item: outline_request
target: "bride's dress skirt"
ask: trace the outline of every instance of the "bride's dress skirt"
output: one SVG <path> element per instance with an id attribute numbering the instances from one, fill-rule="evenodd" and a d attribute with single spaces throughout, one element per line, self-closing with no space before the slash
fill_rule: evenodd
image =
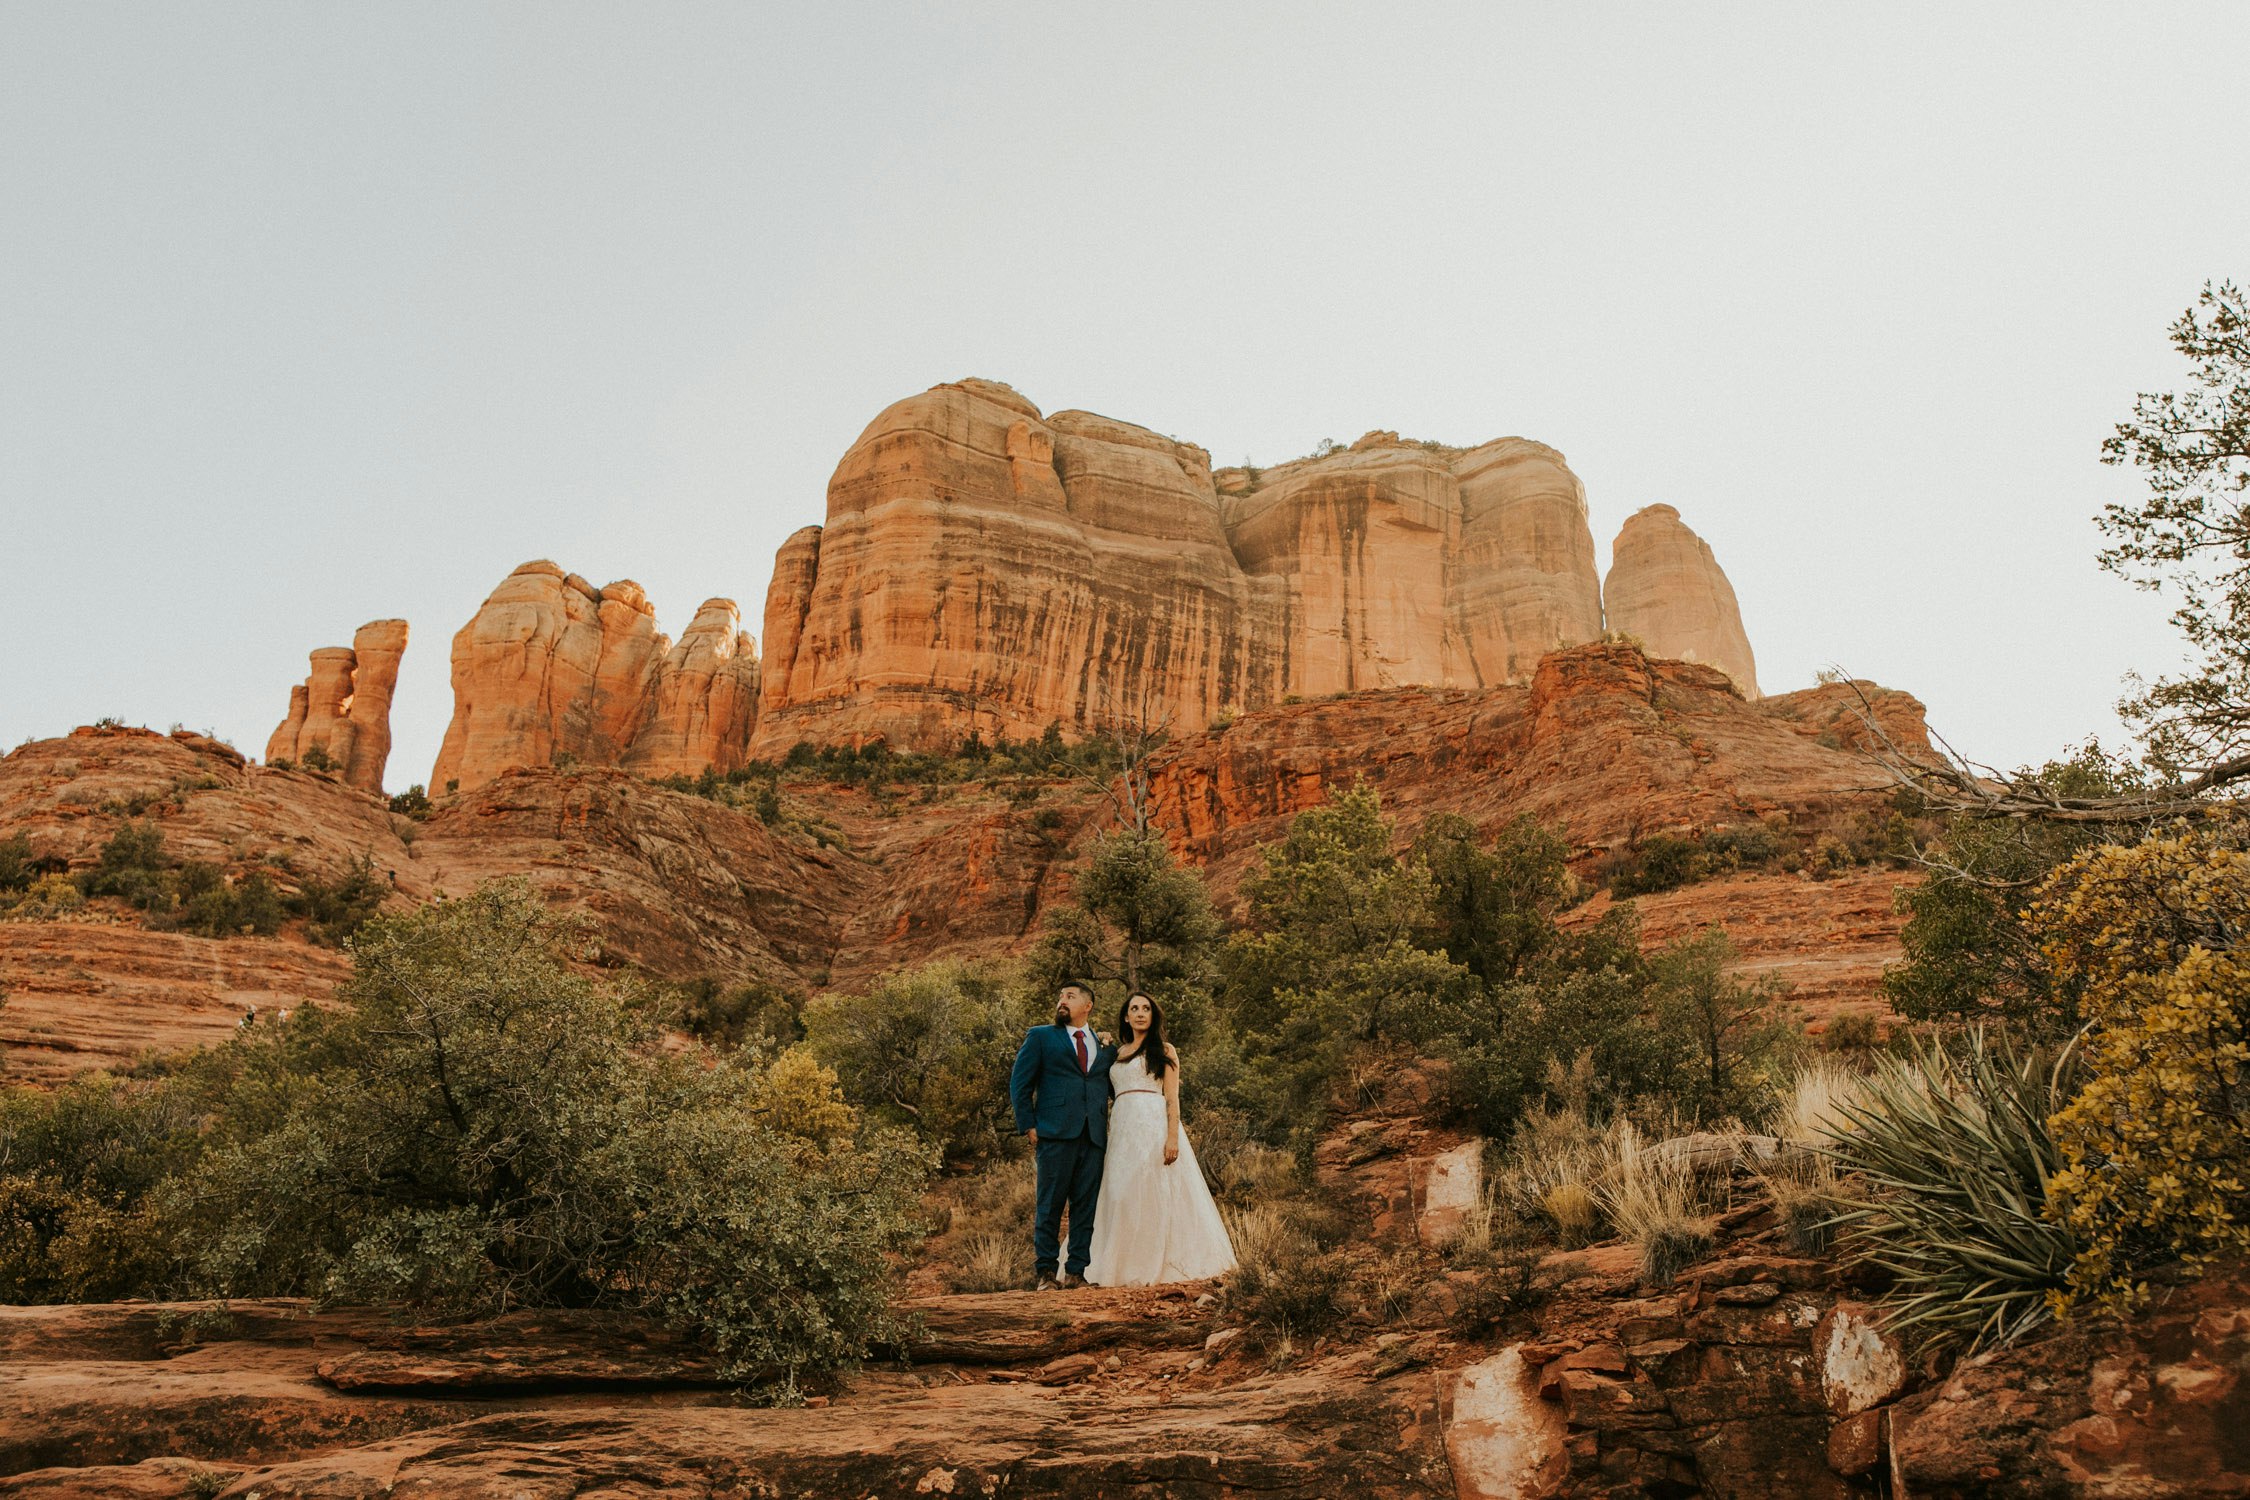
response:
<path id="1" fill-rule="evenodd" d="M 1232 1244 L 1183 1128 L 1178 1159 L 1168 1167 L 1163 1161 L 1167 1114 L 1163 1094 L 1144 1089 L 1117 1094 L 1109 1117 L 1108 1140 L 1086 1279 L 1098 1285 L 1116 1286 L 1156 1284 L 1214 1278 L 1235 1267 Z"/>

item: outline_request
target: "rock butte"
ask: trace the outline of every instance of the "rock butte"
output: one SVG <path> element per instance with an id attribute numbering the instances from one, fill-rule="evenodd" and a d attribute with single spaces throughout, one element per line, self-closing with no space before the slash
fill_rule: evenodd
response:
<path id="1" fill-rule="evenodd" d="M 288 714 L 267 742 L 266 760 L 295 760 L 317 748 L 335 765 L 346 784 L 379 794 L 391 743 L 389 711 L 408 634 L 408 622 L 389 618 L 364 624 L 355 634 L 353 646 L 321 648 L 310 653 L 310 676 L 291 690 Z"/>
<path id="2" fill-rule="evenodd" d="M 732 769 L 746 754 L 757 703 L 759 667 L 753 638 L 737 629 L 738 609 L 730 599 L 706 600 L 676 646 L 656 629 L 653 609 L 639 585 L 626 579 L 600 588 L 541 559 L 517 567 L 454 638 L 450 663 L 455 706 L 432 777 L 433 787 L 478 785 L 511 768 L 575 763 L 626 768 L 654 775 Z"/>
<path id="3" fill-rule="evenodd" d="M 1548 651 L 1599 638 L 1606 622 L 1583 486 L 1555 450 L 1519 437 L 1458 449 L 1373 431 L 1349 447 L 1265 469 L 1212 467 L 1205 449 L 1082 410 L 1046 414 L 1005 384 L 968 379 L 935 387 L 883 411 L 842 457 L 828 488 L 826 524 L 797 531 L 778 552 L 765 609 L 763 662 L 726 601 L 712 600 L 669 651 L 637 584 L 593 585 L 545 560 L 517 569 L 454 639 L 455 712 L 431 785 L 475 786 L 507 769 L 576 762 L 671 774 L 727 769 L 803 741 L 939 749 L 975 732 L 1029 737 L 1056 723 L 1076 735 L 1143 717 L 1187 733 L 1231 712 L 1337 693 L 1406 686 L 1477 687 L 1526 682 Z M 1653 654 L 1717 665 L 1755 698 L 1754 666 L 1733 593 L 1707 546 L 1661 505 L 1629 520 L 1607 582 L 1633 632 Z"/>
<path id="4" fill-rule="evenodd" d="M 1612 565 L 1604 585 L 1603 597 L 1608 629 L 1640 639 L 1657 655 L 1703 663 L 1723 670 L 1748 699 L 1759 697 L 1752 650 L 1743 627 L 1735 594 L 1708 544 L 1682 522 L 1674 506 L 1659 504 L 1646 507 L 1628 518 L 1612 547 Z"/>

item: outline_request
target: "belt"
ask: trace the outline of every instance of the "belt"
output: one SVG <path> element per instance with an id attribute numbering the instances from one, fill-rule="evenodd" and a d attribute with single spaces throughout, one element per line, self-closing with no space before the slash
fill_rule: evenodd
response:
<path id="1" fill-rule="evenodd" d="M 1118 1091 L 1116 1097 L 1122 1097 L 1132 1094 L 1143 1094 L 1160 1095 L 1162 1091 L 1154 1089 L 1131 1089 Z"/>

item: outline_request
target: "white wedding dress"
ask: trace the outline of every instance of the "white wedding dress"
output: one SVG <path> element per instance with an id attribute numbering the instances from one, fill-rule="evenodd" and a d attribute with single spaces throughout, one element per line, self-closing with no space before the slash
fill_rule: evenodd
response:
<path id="1" fill-rule="evenodd" d="M 1163 1159 L 1167 1130 L 1167 1108 L 1161 1082 L 1151 1076 L 1139 1055 L 1112 1065 L 1110 1075 L 1114 1097 L 1086 1280 L 1102 1286 L 1130 1286 L 1198 1280 L 1222 1275 L 1237 1264 L 1231 1242 L 1183 1128 L 1178 1159 L 1167 1167 Z"/>

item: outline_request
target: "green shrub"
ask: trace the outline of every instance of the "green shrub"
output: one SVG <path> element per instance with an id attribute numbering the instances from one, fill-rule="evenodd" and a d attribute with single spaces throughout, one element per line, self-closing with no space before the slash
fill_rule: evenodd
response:
<path id="1" fill-rule="evenodd" d="M 668 1022 L 703 1042 L 727 1050 L 751 1045 L 771 1055 L 802 1039 L 804 996 L 762 980 L 728 986 L 707 977 L 680 985 L 666 1014 Z"/>
<path id="2" fill-rule="evenodd" d="M 2030 913 L 2030 924 L 2057 978 L 2078 988 L 2087 1019 L 2084 1087 L 2051 1120 L 2065 1164 L 2052 1181 L 2048 1216 L 2084 1240 L 2064 1300 L 2130 1308 L 2146 1294 L 2140 1272 L 2151 1263 L 2178 1259 L 2195 1272 L 2216 1261 L 2250 1258 L 2250 966 L 2242 946 L 2250 925 L 2250 856 L 2240 824 L 2214 821 L 2159 830 L 2136 844 L 2099 847 L 2080 854 L 2049 877 Z"/>
<path id="3" fill-rule="evenodd" d="M 1008 1101 L 1008 1074 L 1027 1027 L 1052 1015 L 1045 998 L 1017 990 L 1001 966 L 947 960 L 887 974 L 857 996 L 835 993 L 815 997 L 803 1009 L 804 1036 L 814 1053 L 837 1072 L 849 1100 L 883 1120 L 907 1126 L 954 1158 L 990 1150 L 1014 1131 Z"/>
<path id="4" fill-rule="evenodd" d="M 1988 1042 L 1981 1030 L 1970 1032 L 1956 1055 L 1925 1042 L 1901 1057 L 1883 1057 L 1855 1095 L 1835 1106 L 1842 1123 L 1829 1126 L 1835 1157 L 1864 1199 L 1837 1216 L 1845 1249 L 1855 1262 L 1888 1278 L 1894 1326 L 1921 1332 L 1924 1347 L 2005 1345 L 2045 1322 L 2082 1245 L 2077 1235 L 2046 1217 L 2049 1184 L 2064 1162 L 2047 1123 L 2064 1098 L 2052 1073 L 2031 1057 Z"/>
<path id="5" fill-rule="evenodd" d="M 297 1293 L 483 1313 L 514 1306 L 615 1305 L 658 1312 L 706 1337 L 738 1379 L 793 1383 L 798 1372 L 844 1363 L 897 1334 L 886 1310 L 886 1257 L 913 1236 L 924 1154 L 879 1132 L 821 1144 L 767 1122 L 761 1070 L 698 1051 L 675 1055 L 652 1047 L 627 1007 L 565 966 L 571 931 L 524 881 L 510 881 L 400 917 L 372 919 L 355 941 L 355 972 L 336 1011 L 301 1007 L 284 1027 L 256 1028 L 236 1043 L 235 1073 L 202 1157 L 177 1189 L 158 1194 L 189 1251 L 189 1283 L 206 1294 Z"/>
<path id="6" fill-rule="evenodd" d="M 144 910 L 155 912 L 169 911 L 175 896 L 163 876 L 170 865 L 161 831 L 153 822 L 127 822 L 104 844 L 94 868 L 77 878 L 85 896 L 117 896 Z"/>
<path id="7" fill-rule="evenodd" d="M 2081 1024 L 2077 982 L 2057 976 L 2025 924 L 2026 910 L 2040 882 L 2054 869 L 2104 838 L 2099 828 L 2080 823 L 1962 817 L 1952 819 L 1936 844 L 1927 879 L 1901 890 L 1896 900 L 1908 919 L 1900 935 L 1905 960 L 1885 971 L 1884 987 L 1891 1004 L 1910 1020 L 1941 1023 L 1989 1019 L 2044 1037 L 2065 1038 Z M 2141 783 L 2137 770 L 2114 762 L 2092 742 L 2073 756 L 2022 776 L 2023 784 L 2060 798 L 2102 797 L 2127 791 Z"/>
<path id="8" fill-rule="evenodd" d="M 20 891 L 28 888 L 37 873 L 34 853 L 26 835 L 18 833 L 0 840 L 0 891 Z"/>
<path id="9" fill-rule="evenodd" d="M 1610 875 L 1610 891 L 1618 899 L 1667 891 L 1701 880 L 1709 873 L 1709 863 L 1699 842 L 1692 838 L 1662 834 L 1631 848 Z"/>
<path id="10" fill-rule="evenodd" d="M 307 920 L 307 935 L 315 942 L 341 948 L 376 914 L 389 891 L 389 883 L 377 875 L 371 857 L 364 854 L 353 860 L 333 882 L 310 876 L 299 880 L 297 892 L 285 901 L 288 911 Z"/>
<path id="11" fill-rule="evenodd" d="M 431 801 L 422 783 L 411 784 L 405 792 L 391 795 L 388 799 L 388 809 L 393 813 L 407 816 L 418 821 L 427 817 L 432 807 Z"/>

